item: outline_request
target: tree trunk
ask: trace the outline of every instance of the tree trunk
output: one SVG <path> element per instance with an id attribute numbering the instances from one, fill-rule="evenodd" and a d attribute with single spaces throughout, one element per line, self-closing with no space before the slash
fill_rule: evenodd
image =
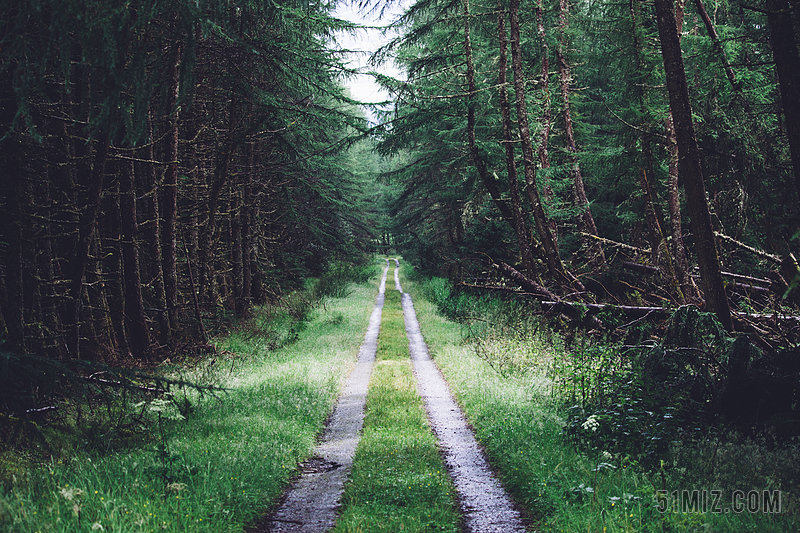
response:
<path id="1" fill-rule="evenodd" d="M 228 114 L 228 130 L 226 139 L 223 146 L 217 147 L 218 159 L 215 165 L 214 173 L 206 206 L 207 222 L 201 237 L 199 259 L 200 265 L 200 280 L 201 290 L 205 291 L 207 302 L 212 305 L 216 305 L 218 293 L 216 282 L 213 252 L 216 243 L 217 225 L 217 216 L 219 212 L 219 203 L 223 188 L 227 185 L 230 177 L 230 163 L 235 147 L 234 131 L 235 125 L 235 112 L 238 104 L 235 90 L 230 99 Z"/>
<path id="2" fill-rule="evenodd" d="M 164 156 L 168 164 L 163 182 L 162 200 L 163 212 L 163 224 L 162 242 L 164 287 L 169 326 L 168 341 L 173 346 L 179 325 L 177 259 L 178 189 L 178 115 L 177 102 L 179 90 L 180 68 L 182 49 L 180 42 L 174 42 L 172 50 L 172 59 L 167 102 L 166 107 L 168 113 L 167 128 L 167 134 L 164 140 Z"/>
<path id="3" fill-rule="evenodd" d="M 549 46 L 546 39 L 543 11 L 542 0 L 538 0 L 535 9 L 537 20 L 537 32 L 542 46 L 541 59 L 541 74 L 540 78 L 541 98 L 541 132 L 537 151 L 540 167 L 544 169 L 549 169 L 550 165 L 548 145 L 551 128 L 552 117 L 551 98 L 549 84 Z M 555 196 L 548 179 L 542 188 L 542 196 L 545 203 L 554 206 Z M 549 219 L 549 224 L 554 240 L 558 246 L 558 233 L 556 219 Z"/>
<path id="4" fill-rule="evenodd" d="M 775 61 L 780 89 L 782 103 L 794 174 L 796 193 L 800 199 L 800 59 L 792 21 L 792 8 L 800 11 L 800 6 L 790 4 L 789 0 L 766 0 L 767 18 L 770 31 L 770 43 Z"/>
<path id="5" fill-rule="evenodd" d="M 680 169 L 687 195 L 701 276 L 707 308 L 716 314 L 722 325 L 729 331 L 733 331 L 733 324 L 720 270 L 720 266 L 706 194 L 699 152 L 694 131 L 688 88 L 676 24 L 675 14 L 671 0 L 655 0 L 658 26 L 669 96 L 676 132 L 680 162 Z"/>
<path id="6" fill-rule="evenodd" d="M 516 100 L 517 120 L 525 170 L 526 189 L 532 208 L 537 230 L 540 236 L 550 271 L 559 283 L 565 286 L 572 287 L 581 292 L 585 290 L 582 284 L 565 269 L 560 259 L 558 249 L 543 209 L 536 181 L 536 173 L 533 148 L 531 140 L 525 96 L 524 80 L 522 68 L 522 57 L 520 39 L 519 12 L 519 0 L 511 0 L 509 8 L 510 14 L 510 31 L 512 67 Z"/>
<path id="7" fill-rule="evenodd" d="M 27 353 L 27 345 L 25 335 L 23 270 L 22 257 L 22 203 L 19 194 L 23 178 L 21 156 L 23 152 L 19 143 L 10 134 L 7 138 L 0 140 L 0 150 L 2 150 L 4 178 L 2 193 L 5 197 L 6 208 L 0 214 L 2 225 L 0 229 L 0 238 L 5 244 L 0 250 L 5 249 L 0 265 L 3 269 L 5 287 L 4 296 L 0 301 L 7 331 L 7 350 L 19 354 Z"/>
<path id="8" fill-rule="evenodd" d="M 641 125 L 640 141 L 641 147 L 641 160 L 639 172 L 639 182 L 644 204 L 644 211 L 649 237 L 652 264 L 658 267 L 665 283 L 678 304 L 685 303 L 684 283 L 690 287 L 694 285 L 688 273 L 688 265 L 682 238 L 680 203 L 678 192 L 678 162 L 677 147 L 672 126 L 672 115 L 670 110 L 667 117 L 667 149 L 669 154 L 668 169 L 668 203 L 672 225 L 673 245 L 672 252 L 669 247 L 663 219 L 658 209 L 658 198 L 651 185 L 654 174 L 652 147 L 652 133 L 650 124 Z M 641 1 L 633 0 L 630 5 L 634 44 L 636 51 L 636 69 L 641 72 L 644 68 L 643 45 L 639 37 L 639 32 L 642 24 Z M 641 83 L 637 90 L 641 109 L 646 115 L 648 103 L 648 92 Z M 683 259 L 686 268 L 677 267 L 673 255 Z M 679 17 L 683 16 L 683 2 L 677 2 Z"/>
<path id="9" fill-rule="evenodd" d="M 125 295 L 125 315 L 126 323 L 129 334 L 129 343 L 132 354 L 137 360 L 149 360 L 150 344 L 149 332 L 142 299 L 139 254 L 138 246 L 136 240 L 138 229 L 136 205 L 136 191 L 134 181 L 134 170 L 132 161 L 121 161 L 120 183 L 121 247 L 123 264 Z"/>
<path id="10" fill-rule="evenodd" d="M 252 140 L 248 146 L 246 180 L 243 188 L 242 225 L 242 252 L 243 256 L 242 261 L 243 265 L 242 280 L 242 297 L 244 310 L 244 314 L 249 313 L 252 301 L 252 273 L 253 237 L 252 233 L 253 229 L 252 220 L 252 190 L 254 179 L 255 149 L 255 144 Z"/>
<path id="11" fill-rule="evenodd" d="M 573 199 L 575 207 L 582 211 L 577 218 L 577 224 L 581 232 L 597 237 L 597 231 L 585 190 L 577 154 L 577 149 L 574 137 L 570 103 L 570 97 L 571 69 L 565 54 L 569 43 L 567 38 L 568 16 L 568 0 L 560 0 L 559 24 L 560 30 L 559 45 L 557 49 L 557 58 L 560 75 L 560 85 L 567 149 L 571 166 L 570 173 L 573 186 Z M 606 262 L 602 247 L 598 241 L 589 237 L 583 237 L 583 243 L 589 257 L 590 263 L 593 268 L 602 267 Z"/>
<path id="12" fill-rule="evenodd" d="M 499 0 L 498 11 L 498 38 L 500 47 L 499 72 L 498 84 L 499 96 L 504 136 L 504 145 L 506 156 L 506 164 L 514 227 L 519 245 L 522 260 L 527 276 L 535 276 L 536 271 L 533 254 L 530 245 L 532 240 L 526 223 L 520 195 L 518 182 L 510 107 L 508 100 L 506 85 L 507 59 L 507 41 L 505 27 L 505 10 L 503 4 L 503 0 Z"/>
<path id="13" fill-rule="evenodd" d="M 108 132 L 103 132 L 98 140 L 90 175 L 78 176 L 79 180 L 83 177 L 83 185 L 88 191 L 86 204 L 81 211 L 78 230 L 78 241 L 71 268 L 72 272 L 70 282 L 68 299 L 67 320 L 70 330 L 67 340 L 67 346 L 71 357 L 80 358 L 80 330 L 81 302 L 83 290 L 83 285 L 89 252 L 95 230 L 101 199 L 105 171 L 105 167 L 109 146 L 109 137 Z"/>
<path id="14" fill-rule="evenodd" d="M 475 105 L 476 86 L 470 34 L 470 23 L 469 0 L 464 0 L 464 49 L 468 90 L 468 104 L 467 129 L 468 143 L 472 160 L 475 165 L 479 176 L 505 221 L 516 230 L 514 213 L 503 199 L 494 177 L 489 173 L 486 162 L 477 145 L 475 133 L 476 114 Z M 529 273 L 530 277 L 535 274 Z"/>
<path id="15" fill-rule="evenodd" d="M 233 285 L 234 307 L 235 311 L 238 316 L 244 316 L 246 309 L 244 302 L 244 297 L 243 280 L 244 276 L 243 229 L 242 225 L 243 215 L 243 210 L 241 194 L 240 190 L 241 186 L 236 179 L 233 184 L 231 204 L 231 251 L 233 267 Z"/>
<path id="16" fill-rule="evenodd" d="M 122 257 L 122 248 L 119 185 L 119 181 L 113 181 L 114 185 L 102 199 L 103 205 L 103 215 L 99 224 L 101 240 L 100 255 L 103 272 L 102 277 L 103 282 L 101 288 L 105 287 L 105 295 L 116 341 L 117 349 L 126 355 L 130 355 L 129 339 L 125 316 L 126 312 L 125 293 L 123 281 L 125 275 Z"/>
<path id="17" fill-rule="evenodd" d="M 148 244 L 147 253 L 144 252 L 143 271 L 147 273 L 148 281 L 145 285 L 149 288 L 151 306 L 155 307 L 158 324 L 158 342 L 162 345 L 166 345 L 169 340 L 170 325 L 167 310 L 167 302 L 164 283 L 162 245 L 161 238 L 161 224 L 159 202 L 159 189 L 155 166 L 151 163 L 139 163 L 136 167 L 143 198 L 141 210 L 144 216 L 144 220 L 140 227 L 143 237 L 143 242 Z M 142 152 L 142 158 L 150 161 L 154 160 L 152 124 L 148 118 L 148 124 L 150 131 L 147 147 Z"/>

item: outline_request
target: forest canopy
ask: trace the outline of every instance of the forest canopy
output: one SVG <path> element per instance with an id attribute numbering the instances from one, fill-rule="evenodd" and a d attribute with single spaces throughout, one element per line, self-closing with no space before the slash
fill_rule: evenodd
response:
<path id="1" fill-rule="evenodd" d="M 206 323 L 229 314 L 240 316 L 337 260 L 351 261 L 374 251 L 398 251 L 429 273 L 445 274 L 461 285 L 535 295 L 548 310 L 602 309 L 608 304 L 646 312 L 694 304 L 714 314 L 726 330 L 770 334 L 758 315 L 797 314 L 800 240 L 798 8 L 787 0 L 740 3 L 725 2 L 500 0 L 492 3 L 422 0 L 412 3 L 392 25 L 398 36 L 373 56 L 374 63 L 392 58 L 404 72 L 403 80 L 375 74 L 395 103 L 372 129 L 342 83 L 352 72 L 335 36 L 359 27 L 334 16 L 335 3 L 218 1 L 22 2 L 3 0 L 0 24 L 0 161 L 4 185 L 0 191 L 0 328 L 5 352 L 61 359 L 103 358 L 116 353 L 154 362 L 181 343 L 206 343 Z M 369 2 L 360 8 L 382 10 L 390 4 Z"/>
<path id="2" fill-rule="evenodd" d="M 56 359 L 97 358 L 129 353 L 137 360 L 157 360 L 181 343 L 206 342 L 203 320 L 230 311 L 245 317 L 252 305 L 280 295 L 282 290 L 322 271 L 330 260 L 356 258 L 367 249 L 373 234 L 362 173 L 349 150 L 367 125 L 362 111 L 352 101 L 342 83 L 348 73 L 342 52 L 334 53 L 334 31 L 351 31 L 354 25 L 332 17 L 332 3 L 181 1 L 144 0 L 131 2 L 43 1 L 3 1 L 0 10 L 0 162 L 2 177 L 0 239 L 0 324 L 5 350 L 14 353 L 35 353 Z"/>
<path id="3" fill-rule="evenodd" d="M 384 80 L 398 102 L 388 115 L 380 148 L 385 154 L 405 153 L 410 161 L 389 178 L 400 190 L 393 202 L 396 245 L 424 269 L 446 274 L 462 284 L 524 291 L 545 300 L 667 308 L 693 303 L 713 312 L 728 331 L 755 331 L 745 312 L 796 311 L 800 238 L 800 181 L 797 103 L 799 99 L 797 40 L 800 16 L 796 3 L 778 1 L 762 3 L 639 1 L 498 0 L 495 4 L 445 0 L 415 1 L 397 23 L 402 34 L 381 52 L 395 55 L 405 69 L 406 80 Z"/>

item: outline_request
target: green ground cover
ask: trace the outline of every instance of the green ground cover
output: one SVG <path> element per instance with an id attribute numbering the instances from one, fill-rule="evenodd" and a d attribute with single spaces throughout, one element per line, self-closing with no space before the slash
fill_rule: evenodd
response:
<path id="1" fill-rule="evenodd" d="M 573 356 L 544 328 L 538 329 L 516 319 L 513 327 L 507 327 L 497 308 L 503 305 L 486 297 L 449 298 L 436 292 L 448 291 L 445 280 L 415 281 L 401 280 L 405 291 L 412 294 L 421 328 L 433 355 L 507 489 L 525 506 L 539 531 L 568 532 L 663 532 L 667 531 L 762 532 L 798 531 L 796 503 L 791 492 L 783 491 L 782 513 L 765 513 L 763 500 L 757 512 L 748 512 L 746 499 L 752 489 L 775 489 L 763 475 L 760 485 L 745 485 L 747 473 L 771 468 L 789 468 L 796 457 L 766 450 L 762 447 L 734 444 L 712 448 L 681 465 L 665 464 L 660 471 L 647 470 L 629 456 L 586 442 L 581 447 L 564 433 L 570 396 L 597 370 L 592 362 L 585 363 L 585 368 L 576 368 Z M 594 424 L 609 423 L 601 419 L 587 420 L 583 429 L 585 441 L 603 433 Z M 458 323 L 443 318 L 429 299 L 437 300 L 451 314 L 472 318 Z M 716 478 L 697 478 L 692 475 L 716 459 Z M 749 487 L 737 502 L 731 492 L 731 484 Z M 712 502 L 720 488 L 720 513 L 712 512 Z M 724 485 L 718 486 L 724 471 L 731 474 Z M 667 512 L 660 512 L 659 504 L 665 504 Z"/>
<path id="2" fill-rule="evenodd" d="M 140 532 L 240 532 L 253 523 L 280 494 L 299 463 L 312 453 L 325 419 L 355 358 L 374 304 L 376 282 L 366 285 L 350 285 L 347 298 L 324 298 L 319 306 L 304 308 L 302 325 L 275 325 L 269 314 L 284 322 L 286 313 L 270 311 L 255 321 L 257 331 L 243 329 L 217 340 L 217 354 L 172 370 L 189 381 L 225 387 L 225 392 L 200 397 L 189 390 L 186 397 L 128 405 L 126 409 L 141 412 L 151 425 L 135 445 L 123 449 L 78 451 L 50 462 L 29 460 L 4 448 L 2 458 L 5 475 L 0 496 L 0 531 L 13 533 L 97 531 Z M 277 349 L 275 338 L 292 337 L 293 343 Z M 292 312 L 307 304 L 289 305 Z"/>
<path id="3" fill-rule="evenodd" d="M 343 499 L 343 509 L 334 531 L 340 533 L 349 532 L 446 531 L 459 532 L 459 515 L 454 499 L 454 486 L 443 465 L 436 439 L 430 429 L 422 400 L 418 395 L 410 361 L 399 292 L 387 289 L 381 324 L 376 361 L 370 383 L 362 438 L 357 448 L 352 472 Z"/>

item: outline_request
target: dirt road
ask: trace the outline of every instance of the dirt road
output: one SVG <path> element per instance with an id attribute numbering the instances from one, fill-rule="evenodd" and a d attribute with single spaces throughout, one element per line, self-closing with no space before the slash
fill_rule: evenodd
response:
<path id="1" fill-rule="evenodd" d="M 302 465 L 302 474 L 290 487 L 281 506 L 257 532 L 277 532 L 322 533 L 332 528 L 336 520 L 336 512 L 351 466 L 363 423 L 366 395 L 377 346 L 389 261 L 387 261 L 381 281 L 378 295 L 356 366 L 348 380 L 313 458 Z M 420 330 L 410 294 L 402 293 L 402 303 L 407 337 L 419 393 L 424 400 L 432 428 L 438 439 L 446 465 L 454 481 L 464 519 L 465 531 L 473 533 L 510 533 L 526 531 L 525 525 L 513 503 L 493 474 L 460 408 L 452 396 L 436 364 L 432 361 Z M 402 292 L 399 280 L 399 261 L 395 260 L 395 289 Z"/>

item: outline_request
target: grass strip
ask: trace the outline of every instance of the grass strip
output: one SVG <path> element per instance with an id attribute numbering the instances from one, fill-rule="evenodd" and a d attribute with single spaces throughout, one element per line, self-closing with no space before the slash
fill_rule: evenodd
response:
<path id="1" fill-rule="evenodd" d="M 354 288 L 348 298 L 329 298 L 323 307 L 310 311 L 309 321 L 294 344 L 272 351 L 263 337 L 244 330 L 218 340 L 218 353 L 186 370 L 185 378 L 198 382 L 212 382 L 227 388 L 229 392 L 216 398 L 188 398 L 193 408 L 180 414 L 171 402 L 155 401 L 147 406 L 129 406 L 157 419 L 158 434 L 147 444 L 106 454 L 77 453 L 72 459 L 21 470 L 12 482 L 0 488 L 0 531 L 12 533 L 96 531 L 115 531 L 128 533 L 163 532 L 241 532 L 254 523 L 281 493 L 298 465 L 314 451 L 317 436 L 353 363 L 374 303 L 376 282 Z"/>
<path id="2" fill-rule="evenodd" d="M 528 511 L 537 524 L 537 531 L 558 532 L 588 531 L 605 533 L 622 532 L 707 531 L 738 533 L 746 531 L 768 533 L 798 530 L 797 517 L 785 512 L 792 502 L 783 502 L 785 514 L 770 514 L 762 512 L 723 512 L 671 510 L 663 514 L 657 509 L 656 488 L 662 488 L 662 480 L 650 478 L 628 458 L 614 456 L 599 449 L 594 457 L 583 453 L 562 437 L 563 420 L 544 369 L 559 355 L 542 347 L 534 351 L 542 361 L 528 361 L 531 372 L 503 374 L 486 362 L 486 352 L 480 358 L 473 348 L 462 341 L 463 326 L 440 316 L 434 305 L 422 297 L 419 285 L 404 279 L 401 285 L 413 296 L 418 319 L 431 352 L 506 488 Z M 683 488 L 667 485 L 669 490 Z"/>
<path id="3" fill-rule="evenodd" d="M 422 399 L 418 395 L 410 361 L 399 292 L 388 289 L 384 305 L 376 359 L 369 390 L 362 438 L 356 451 L 352 472 L 343 497 L 343 507 L 335 532 L 365 532 L 430 531 L 459 532 L 460 517 L 454 498 L 454 486 L 443 465 L 436 438 L 431 431 Z"/>

